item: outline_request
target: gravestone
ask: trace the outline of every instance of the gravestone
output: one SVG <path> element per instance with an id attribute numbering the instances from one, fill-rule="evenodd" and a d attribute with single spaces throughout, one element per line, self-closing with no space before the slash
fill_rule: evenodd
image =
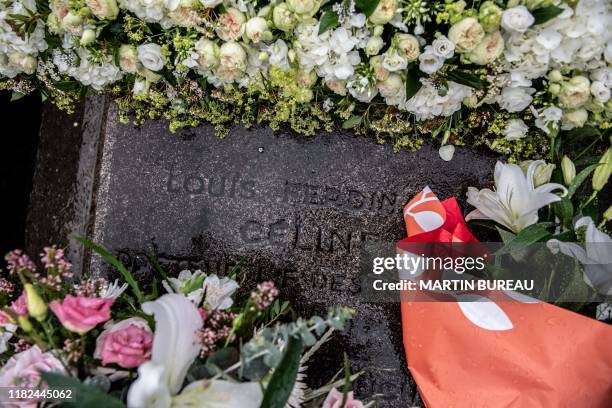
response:
<path id="1" fill-rule="evenodd" d="M 451 163 L 440 160 L 436 149 L 426 146 L 417 152 L 393 153 L 391 146 L 376 144 L 373 140 L 342 133 L 305 137 L 273 132 L 267 128 L 248 130 L 237 126 L 223 141 L 215 137 L 212 127 L 204 126 L 171 134 L 163 121 L 151 121 L 139 128 L 118 124 L 116 107 L 112 104 L 106 117 L 95 199 L 95 226 L 89 238 L 117 254 L 142 282 L 147 282 L 154 268 L 147 257 L 151 250 L 170 275 L 189 268 L 225 276 L 238 264 L 246 288 L 264 280 L 273 280 L 297 311 L 304 315 L 323 314 L 330 305 L 352 306 L 357 313 L 348 330 L 322 349 L 308 370 L 310 382 L 320 385 L 328 381 L 342 364 L 342 350 L 347 349 L 354 371 L 366 368 L 366 373 L 355 384 L 357 396 L 376 396 L 381 407 L 404 407 L 418 404 L 416 386 L 407 372 L 402 343 L 399 307 L 398 303 L 370 304 L 360 299 L 359 250 L 369 240 L 395 242 L 405 235 L 401 209 L 410 198 L 428 184 L 440 197 L 463 196 L 468 185 L 482 185 L 489 177 L 495 159 L 459 149 Z M 94 261 L 93 268 L 104 268 Z"/>

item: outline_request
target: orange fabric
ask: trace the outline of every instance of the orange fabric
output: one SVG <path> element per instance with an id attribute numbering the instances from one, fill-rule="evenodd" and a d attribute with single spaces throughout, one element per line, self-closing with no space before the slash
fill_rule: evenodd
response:
<path id="1" fill-rule="evenodd" d="M 444 407 L 529 408 L 537 407 L 612 408 L 612 327 L 597 321 L 546 303 L 528 304 L 508 301 L 497 304 L 513 324 L 511 329 L 499 331 L 483 329 L 467 318 L 456 302 L 405 302 L 401 304 L 403 335 L 409 370 L 415 379 L 426 406 L 432 408 Z M 414 205 L 420 199 L 434 195 L 428 188 L 406 206 L 410 211 L 406 212 L 409 241 L 423 242 L 434 235 L 438 242 L 473 242 L 462 216 L 456 217 L 455 202 L 431 201 Z M 438 212 L 439 216 L 414 216 L 419 211 Z"/>

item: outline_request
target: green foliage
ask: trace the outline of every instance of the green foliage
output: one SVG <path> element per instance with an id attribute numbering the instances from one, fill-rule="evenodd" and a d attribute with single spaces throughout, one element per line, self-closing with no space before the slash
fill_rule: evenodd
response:
<path id="1" fill-rule="evenodd" d="M 41 376 L 46 384 L 53 389 L 63 390 L 70 389 L 74 391 L 74 399 L 58 400 L 57 405 L 64 408 L 98 408 L 102 407 L 109 408 L 119 408 L 124 407 L 122 402 L 93 386 L 82 383 L 77 378 L 65 376 L 64 375 L 51 372 L 41 372 Z"/>
<path id="2" fill-rule="evenodd" d="M 562 13 L 563 9 L 556 6 L 553 5 L 549 6 L 530 11 L 535 20 L 534 25 L 542 24 L 548 21 Z"/>
<path id="3" fill-rule="evenodd" d="M 325 11 L 321 17 L 319 24 L 319 29 L 318 34 L 320 35 L 327 31 L 336 27 L 339 25 L 338 16 L 336 12 L 332 11 Z"/>
<path id="4" fill-rule="evenodd" d="M 303 343 L 301 337 L 289 337 L 286 349 L 282 359 L 274 371 L 266 390 L 261 406 L 261 408 L 283 408 L 285 407 L 293 389 L 298 372 L 300 364 L 301 355 L 303 351 Z"/>

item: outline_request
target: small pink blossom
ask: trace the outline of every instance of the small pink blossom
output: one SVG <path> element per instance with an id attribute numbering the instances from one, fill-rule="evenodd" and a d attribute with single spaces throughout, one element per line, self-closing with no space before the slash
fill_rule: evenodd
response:
<path id="1" fill-rule="evenodd" d="M 62 364 L 52 353 L 48 352 L 43 353 L 38 346 L 33 346 L 11 357 L 7 362 L 0 370 L 0 387 L 37 387 L 41 379 L 40 372 L 47 372 L 51 371 L 65 374 L 65 370 Z M 37 407 L 37 401 L 29 401 L 27 402 L 17 402 L 14 404 L 2 405 L 12 407 Z"/>
<path id="2" fill-rule="evenodd" d="M 207 318 L 209 314 L 209 312 L 204 309 L 200 307 L 197 308 L 199 314 L 203 321 L 205 321 Z"/>
<path id="3" fill-rule="evenodd" d="M 27 303 L 27 299 L 25 291 L 11 304 L 10 308 L 16 315 L 21 316 L 26 315 L 28 314 Z"/>
<path id="4" fill-rule="evenodd" d="M 110 309 L 114 301 L 114 298 L 76 297 L 68 294 L 64 299 L 62 304 L 56 300 L 52 301 L 49 305 L 50 308 L 55 314 L 65 328 L 76 333 L 83 334 L 93 328 L 98 324 L 106 321 L 110 319 Z"/>
<path id="5" fill-rule="evenodd" d="M 24 251 L 17 249 L 10 252 L 5 256 L 5 260 L 7 264 L 8 269 L 11 273 L 25 269 L 29 270 L 33 272 L 36 270 L 35 264 L 31 261 L 29 257 L 22 252 Z"/>
<path id="6" fill-rule="evenodd" d="M 93 356 L 101 360 L 103 365 L 115 363 L 124 368 L 134 368 L 139 366 L 146 361 L 150 359 L 152 350 L 153 336 L 152 332 L 145 319 L 134 317 L 112 324 L 107 323 L 106 328 L 100 335 L 96 342 L 96 349 Z"/>
<path id="7" fill-rule="evenodd" d="M 335 388 L 332 388 L 328 395 L 323 403 L 322 408 L 364 408 L 363 403 L 353 398 L 353 392 L 349 392 L 344 406 L 341 406 L 343 398 L 343 393 L 339 391 Z"/>

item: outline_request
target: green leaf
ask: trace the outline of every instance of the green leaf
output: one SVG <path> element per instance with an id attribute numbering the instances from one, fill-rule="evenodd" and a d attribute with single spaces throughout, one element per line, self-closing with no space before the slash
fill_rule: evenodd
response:
<path id="1" fill-rule="evenodd" d="M 407 73 L 406 84 L 406 100 L 408 100 L 414 96 L 421 88 L 422 84 L 420 80 L 421 72 L 416 64 L 410 67 Z"/>
<path id="2" fill-rule="evenodd" d="M 515 237 L 516 235 L 513 233 L 499 227 L 496 227 L 497 230 L 501 238 L 503 243 L 508 243 L 512 241 Z"/>
<path id="3" fill-rule="evenodd" d="M 292 336 L 289 340 L 287 348 L 281 361 L 274 371 L 265 392 L 263 400 L 260 408 L 283 408 L 285 407 L 293 389 L 300 363 L 301 355 L 303 351 L 303 344 L 301 338 L 297 338 Z"/>
<path id="4" fill-rule="evenodd" d="M 330 29 L 337 27 L 339 24 L 338 16 L 336 12 L 332 11 L 326 11 L 322 16 L 320 20 L 318 34 L 320 35 Z"/>
<path id="5" fill-rule="evenodd" d="M 509 242 L 509 244 L 523 244 L 528 245 L 537 242 L 550 235 L 550 234 L 542 224 L 534 224 L 527 227 L 518 233 L 514 239 Z"/>
<path id="6" fill-rule="evenodd" d="M 77 236 L 73 238 L 82 243 L 87 248 L 94 251 L 104 258 L 109 263 L 115 267 L 123 276 L 125 280 L 132 289 L 139 303 L 143 303 L 144 297 L 135 279 L 131 273 L 118 259 L 105 249 L 103 247 L 99 246 L 88 240 Z"/>
<path id="7" fill-rule="evenodd" d="M 553 204 L 553 208 L 557 217 L 561 220 L 562 224 L 567 227 L 571 227 L 574 210 L 571 200 L 567 197 L 564 197 L 561 201 Z"/>
<path id="8" fill-rule="evenodd" d="M 68 400 L 62 400 L 58 406 L 69 408 L 98 408 L 102 407 L 109 408 L 121 408 L 125 406 L 121 401 L 113 397 L 93 386 L 82 383 L 77 378 L 65 376 L 61 374 L 50 372 L 40 372 L 44 381 L 50 388 L 59 390 L 66 389 L 71 389 L 73 392 L 72 399 Z"/>
<path id="9" fill-rule="evenodd" d="M 368 17 L 373 14 L 380 0 L 356 0 L 355 3 L 356 8 L 361 11 Z"/>
<path id="10" fill-rule="evenodd" d="M 553 5 L 541 8 L 531 11 L 531 13 L 535 19 L 534 25 L 542 24 L 548 21 L 562 13 L 563 9 Z"/>
<path id="11" fill-rule="evenodd" d="M 447 79 L 454 82 L 467 86 L 471 87 L 478 90 L 481 90 L 485 88 L 489 85 L 488 81 L 482 79 L 476 75 L 461 71 L 455 70 L 451 70 L 447 75 Z"/>
<path id="12" fill-rule="evenodd" d="M 589 176 L 599 165 L 599 163 L 596 163 L 587 167 L 582 170 L 577 174 L 572 182 L 569 187 L 567 196 L 570 198 L 574 195 L 577 190 L 582 184 Z"/>
<path id="13" fill-rule="evenodd" d="M 345 129 L 350 129 L 355 127 L 361 123 L 362 117 L 360 116 L 354 115 L 342 123 L 342 128 Z"/>
<path id="14" fill-rule="evenodd" d="M 13 90 L 10 101 L 16 101 L 24 97 L 25 95 L 25 94 L 20 92 L 14 91 Z"/>

